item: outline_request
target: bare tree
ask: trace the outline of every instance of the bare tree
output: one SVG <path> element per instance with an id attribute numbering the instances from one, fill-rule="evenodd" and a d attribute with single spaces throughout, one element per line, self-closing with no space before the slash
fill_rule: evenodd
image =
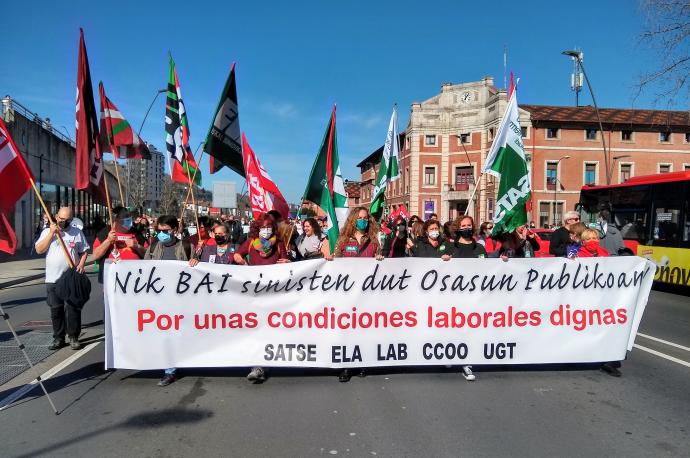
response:
<path id="1" fill-rule="evenodd" d="M 687 93 L 690 97 L 690 0 L 640 0 L 641 11 L 645 17 L 645 29 L 640 36 L 641 43 L 650 46 L 659 56 L 659 64 L 653 69 L 643 74 L 637 85 L 637 91 L 638 95 L 649 87 L 654 85 L 657 89 L 658 100 L 665 100 L 670 106 L 680 94 Z"/>
<path id="2" fill-rule="evenodd" d="M 160 214 L 168 214 L 179 215 L 180 207 L 180 189 L 178 184 L 173 182 L 171 178 L 166 173 L 163 178 L 163 182 L 160 205 L 158 209 Z"/>

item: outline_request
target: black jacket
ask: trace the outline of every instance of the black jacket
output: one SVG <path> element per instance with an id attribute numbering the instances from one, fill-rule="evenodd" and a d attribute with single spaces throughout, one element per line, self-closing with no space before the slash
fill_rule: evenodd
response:
<path id="1" fill-rule="evenodd" d="M 396 237 L 394 232 L 393 232 L 385 238 L 381 254 L 387 258 L 397 258 L 406 256 L 406 249 L 407 239 L 406 237 L 401 239 Z"/>
<path id="2" fill-rule="evenodd" d="M 560 227 L 553 232 L 550 239 L 549 253 L 561 258 L 566 256 L 567 248 L 568 244 L 572 243 L 570 238 L 570 234 L 568 229 L 564 227 Z"/>
<path id="3" fill-rule="evenodd" d="M 451 244 L 441 239 L 437 247 L 433 247 L 429 242 L 427 238 L 418 238 L 410 250 L 410 256 L 426 258 L 439 258 L 446 254 L 453 254 L 453 249 Z"/>

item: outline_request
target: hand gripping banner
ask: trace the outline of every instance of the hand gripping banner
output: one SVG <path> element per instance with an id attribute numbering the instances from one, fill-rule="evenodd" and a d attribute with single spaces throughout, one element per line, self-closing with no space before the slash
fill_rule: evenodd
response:
<path id="1" fill-rule="evenodd" d="M 332 368 L 409 365 L 582 363 L 622 360 L 631 349 L 651 289 L 655 268 L 652 262 L 634 256 L 570 260 L 561 258 L 527 259 L 456 259 L 450 260 L 411 258 L 379 261 L 360 259 L 317 260 L 257 267 L 199 263 L 195 268 L 178 261 L 122 261 L 105 265 L 106 367 L 144 370 L 171 367 L 218 367 L 241 366 L 324 367 Z"/>

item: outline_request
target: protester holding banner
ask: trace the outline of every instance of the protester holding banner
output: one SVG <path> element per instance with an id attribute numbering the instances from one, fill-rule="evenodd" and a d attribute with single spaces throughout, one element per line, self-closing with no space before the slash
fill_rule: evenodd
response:
<path id="1" fill-rule="evenodd" d="M 452 244 L 446 241 L 441 235 L 439 223 L 434 220 L 429 220 L 424 223 L 423 230 L 426 237 L 422 237 L 418 238 L 410 250 L 410 256 L 414 257 L 429 258 L 441 258 L 446 261 L 451 259 L 452 250 Z"/>
<path id="2" fill-rule="evenodd" d="M 413 247 L 415 242 L 424 238 L 425 237 L 424 228 L 424 224 L 418 217 L 414 216 L 410 219 L 410 227 L 407 245 L 408 251 Z"/>
<path id="3" fill-rule="evenodd" d="M 484 246 L 476 241 L 474 238 L 475 227 L 473 218 L 470 216 L 463 216 L 458 217 L 454 225 L 457 228 L 456 233 L 457 235 L 456 240 L 453 246 L 453 256 L 459 258 L 485 258 L 487 254 Z"/>
<path id="4" fill-rule="evenodd" d="M 65 272 L 70 268 L 57 238 L 61 236 L 77 271 L 83 274 L 89 249 L 89 245 L 82 231 L 78 228 L 70 224 L 72 219 L 72 210 L 68 207 L 61 207 L 56 216 L 56 223 L 51 223 L 49 228 L 44 228 L 35 244 L 36 252 L 40 254 L 47 252 L 46 260 L 45 279 L 47 293 L 46 302 L 50 308 L 53 331 L 53 341 L 49 349 L 56 350 L 65 346 L 65 337 L 68 336 L 70 347 L 74 350 L 80 350 L 82 346 L 78 339 L 81 332 L 81 308 L 65 302 L 56 295 L 56 283 Z"/>
<path id="5" fill-rule="evenodd" d="M 93 256 L 99 263 L 99 274 L 98 279 L 99 283 L 103 283 L 103 275 L 105 259 L 111 259 L 116 261 L 123 260 L 141 260 L 146 250 L 146 240 L 133 230 L 133 220 L 129 211 L 125 207 L 117 206 L 112 209 L 113 220 L 112 227 L 103 229 L 96 236 L 93 246 Z"/>
<path id="6" fill-rule="evenodd" d="M 248 238 L 234 254 L 234 260 L 236 264 L 245 265 L 269 265 L 290 262 L 284 244 L 278 240 L 277 231 L 277 223 L 274 216 L 264 212 L 255 220 L 251 224 Z M 247 376 L 247 380 L 256 384 L 264 382 L 267 378 L 265 369 L 257 366 L 252 368 L 250 372 Z"/>
<path id="7" fill-rule="evenodd" d="M 330 252 L 330 248 L 328 240 L 324 237 L 318 222 L 313 218 L 308 218 L 302 223 L 303 233 L 297 238 L 297 251 L 300 259 L 304 260 L 320 258 L 332 259 Z"/>
<path id="8" fill-rule="evenodd" d="M 588 228 L 583 231 L 581 236 L 582 244 L 579 249 L 577 255 L 579 257 L 605 257 L 611 255 L 600 244 L 599 233 L 597 230 Z"/>
<path id="9" fill-rule="evenodd" d="M 336 243 L 335 252 L 335 257 L 375 257 L 378 259 L 383 259 L 377 235 L 378 231 L 378 226 L 374 219 L 370 216 L 369 211 L 363 207 L 355 207 L 349 214 L 347 219 Z"/>
<path id="10" fill-rule="evenodd" d="M 213 236 L 214 244 L 205 244 L 201 250 L 196 252 L 189 261 L 190 266 L 194 266 L 201 262 L 206 262 L 218 264 L 234 264 L 234 248 L 230 241 L 230 229 L 227 223 L 217 224 L 213 229 Z"/>

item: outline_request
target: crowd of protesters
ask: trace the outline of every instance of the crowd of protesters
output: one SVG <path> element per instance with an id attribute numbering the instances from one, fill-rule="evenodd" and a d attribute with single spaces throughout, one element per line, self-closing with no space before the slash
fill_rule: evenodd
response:
<path id="1" fill-rule="evenodd" d="M 153 218 L 146 216 L 133 216 L 128 209 L 120 206 L 112 209 L 112 226 L 100 229 L 93 243 L 93 257 L 100 265 L 98 281 L 102 283 L 104 260 L 175 260 L 188 262 L 192 268 L 201 262 L 240 265 L 267 265 L 323 258 L 330 261 L 342 257 L 360 257 L 377 259 L 406 257 L 439 258 L 446 261 L 456 258 L 499 258 L 503 260 L 534 257 L 540 246 L 540 239 L 531 224 L 521 225 L 511 232 L 493 237 L 493 222 L 482 222 L 478 228 L 472 216 L 463 215 L 442 224 L 434 213 L 425 221 L 415 215 L 408 218 L 400 215 L 386 219 L 380 223 L 363 207 L 352 208 L 336 240 L 329 240 L 327 233 L 329 223 L 326 217 L 310 217 L 285 220 L 278 211 L 270 211 L 252 220 L 225 215 L 217 219 L 202 217 L 182 221 L 175 215 L 164 215 Z M 58 230 L 66 242 L 77 271 L 83 272 L 87 253 L 90 247 L 81 231 L 70 225 L 71 215 L 68 208 L 61 208 L 56 217 L 56 222 L 43 230 L 35 245 L 37 253 L 49 252 L 46 259 L 46 280 L 54 334 L 52 350 L 64 346 L 66 336 L 72 349 L 82 348 L 79 340 L 81 311 L 55 296 L 55 284 L 68 266 L 55 236 Z M 610 215 L 605 210 L 600 214 L 596 230 L 582 223 L 577 212 L 565 212 L 562 226 L 552 233 L 549 250 L 550 255 L 569 258 L 604 256 L 626 254 L 620 232 L 612 225 L 607 225 Z M 266 378 L 266 369 L 254 366 L 246 378 L 253 383 L 262 383 Z M 159 386 L 167 386 L 177 379 L 177 368 L 168 368 L 159 382 Z M 346 383 L 353 374 L 364 376 L 364 369 L 344 369 L 339 374 L 339 380 Z M 604 363 L 603 369 L 611 375 L 620 376 L 620 362 Z M 468 380 L 476 379 L 470 366 L 462 366 L 462 374 Z"/>

